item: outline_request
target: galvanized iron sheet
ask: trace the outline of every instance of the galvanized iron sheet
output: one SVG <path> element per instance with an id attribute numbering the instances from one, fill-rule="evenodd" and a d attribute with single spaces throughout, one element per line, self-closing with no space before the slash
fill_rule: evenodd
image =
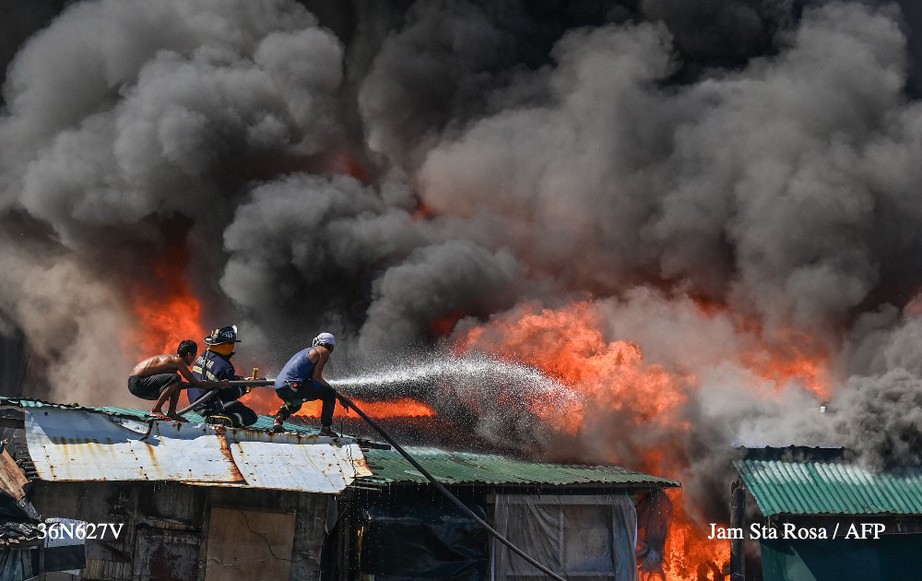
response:
<path id="1" fill-rule="evenodd" d="M 228 433 L 228 440 L 235 463 L 248 483 L 253 486 L 278 490 L 302 490 L 306 488 L 316 492 L 336 493 L 345 488 L 358 476 L 371 476 L 358 444 L 328 445 L 334 443 L 331 438 L 278 434 L 252 433 L 241 439 L 239 432 L 235 434 Z M 296 444 L 313 439 L 314 445 Z"/>
<path id="2" fill-rule="evenodd" d="M 852 515 L 903 514 L 922 514 L 922 469 L 915 468 L 892 472 L 873 472 L 860 466 L 842 461 L 838 462 L 759 460 L 746 459 L 734 463 L 747 487 L 765 516 L 780 514 L 816 515 L 829 514 Z"/>
<path id="3" fill-rule="evenodd" d="M 355 443 L 339 447 L 328 445 L 283 445 L 267 442 L 242 441 L 230 444 L 230 448 L 234 461 L 249 484 L 259 488 L 285 490 L 308 490 L 321 493 L 337 493 L 352 483 L 356 476 L 357 458 L 364 464 L 361 450 Z"/>
<path id="4" fill-rule="evenodd" d="M 540 485 L 620 487 L 679 487 L 680 482 L 632 471 L 619 466 L 607 465 L 595 466 L 536 463 L 495 455 L 455 452 L 423 447 L 410 447 L 406 450 L 440 482 L 447 484 L 488 484 L 510 486 L 529 486 Z M 416 470 L 395 450 L 369 449 L 366 453 L 368 464 L 375 475 L 369 481 L 387 483 L 420 483 L 427 482 L 426 478 Z"/>
<path id="5" fill-rule="evenodd" d="M 200 485 L 240 486 L 319 493 L 339 493 L 357 477 L 370 475 L 362 451 L 350 440 L 291 434 L 276 434 L 244 429 L 230 429 L 195 423 L 144 422 L 86 410 L 46 407 L 39 410 L 26 410 L 25 421 L 28 448 L 40 479 L 56 481 L 177 481 Z"/>
<path id="6" fill-rule="evenodd" d="M 243 482 L 242 478 L 221 450 L 220 438 L 210 426 L 156 422 L 149 423 L 80 410 L 45 408 L 25 413 L 25 426 L 28 449 L 40 479 L 57 481 L 121 481 L 144 480 L 154 481 L 179 480 L 206 482 Z"/>

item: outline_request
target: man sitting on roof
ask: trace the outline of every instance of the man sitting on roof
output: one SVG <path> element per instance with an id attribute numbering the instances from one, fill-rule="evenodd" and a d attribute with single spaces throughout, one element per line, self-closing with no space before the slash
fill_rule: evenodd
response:
<path id="1" fill-rule="evenodd" d="M 128 389 L 134 395 L 145 400 L 157 400 L 149 415 L 161 420 L 172 419 L 179 421 L 187 421 L 176 413 L 180 390 L 190 386 L 181 382 L 184 377 L 190 384 L 206 388 L 222 386 L 222 384 L 203 381 L 193 375 L 188 368 L 197 356 L 198 346 L 194 341 L 187 339 L 179 343 L 177 353 L 153 356 L 142 361 L 134 367 L 128 379 Z M 168 413 L 163 415 L 162 406 L 169 399 Z"/>
<path id="2" fill-rule="evenodd" d="M 284 401 L 274 418 L 273 431 L 280 432 L 284 430 L 283 423 L 286 419 L 299 410 L 304 401 L 322 400 L 321 423 L 322 427 L 320 434 L 326 436 L 336 436 L 332 429 L 333 415 L 338 394 L 323 377 L 323 370 L 335 346 L 335 337 L 329 333 L 322 333 L 312 340 L 312 346 L 296 353 L 286 364 L 278 375 L 275 384 L 276 393 Z"/>
<path id="3" fill-rule="evenodd" d="M 209 381 L 234 380 L 244 379 L 235 374 L 235 368 L 230 360 L 234 353 L 235 343 L 240 342 L 237 338 L 237 327 L 233 325 L 214 329 L 209 337 L 205 337 L 206 351 L 194 361 L 192 372 L 195 377 Z M 237 427 L 249 426 L 257 422 L 259 416 L 237 399 L 249 392 L 249 387 L 236 386 L 222 388 L 217 396 L 210 399 L 195 411 L 205 417 L 206 422 Z M 191 387 L 187 392 L 190 403 L 194 403 L 205 395 L 205 390 Z"/>

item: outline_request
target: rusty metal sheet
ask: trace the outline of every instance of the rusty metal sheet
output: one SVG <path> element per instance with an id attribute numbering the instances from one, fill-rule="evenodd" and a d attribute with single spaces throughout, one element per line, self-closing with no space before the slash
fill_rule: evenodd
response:
<path id="1" fill-rule="evenodd" d="M 228 434 L 229 447 L 235 463 L 249 485 L 259 488 L 335 494 L 349 486 L 357 476 L 367 476 L 371 475 L 358 444 L 351 441 L 313 436 L 277 435 L 238 431 L 234 434 Z"/>
<path id="2" fill-rule="evenodd" d="M 339 493 L 359 477 L 372 476 L 362 451 L 353 439 L 297 434 L 281 434 L 192 423 L 148 422 L 113 416 L 88 410 L 48 407 L 24 412 L 28 450 L 40 479 L 55 481 L 178 481 L 195 485 L 248 487 L 316 493 Z"/>
<path id="3" fill-rule="evenodd" d="M 85 481 L 180 480 L 194 482 L 239 482 L 243 479 L 221 447 L 222 437 L 210 426 L 199 424 L 181 424 L 162 422 L 144 422 L 76 409 L 43 408 L 25 413 L 25 426 L 28 449 L 40 479 L 58 481 Z"/>

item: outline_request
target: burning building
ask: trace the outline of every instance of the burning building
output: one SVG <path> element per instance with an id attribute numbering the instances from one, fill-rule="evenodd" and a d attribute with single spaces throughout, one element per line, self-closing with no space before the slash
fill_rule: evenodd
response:
<path id="1" fill-rule="evenodd" d="M 919 466 L 920 420 L 904 410 L 920 408 L 922 207 L 919 3 L 842 0 L 644 0 L 500 1 L 140 0 L 0 2 L 0 60 L 4 72 L 0 106 L 0 388 L 32 397 L 100 406 L 136 405 L 121 384 L 134 362 L 222 324 L 237 323 L 243 340 L 236 361 L 269 374 L 319 330 L 342 338 L 329 371 L 342 391 L 379 405 L 418 406 L 483 445 L 546 461 L 620 464 L 681 480 L 668 578 L 687 581 L 726 562 L 726 549 L 706 540 L 708 522 L 728 522 L 726 495 L 732 444 L 841 441 L 872 467 Z M 815 419 L 821 401 L 840 410 L 836 417 Z"/>
<path id="2" fill-rule="evenodd" d="M 5 451 L 0 457 L 1 500 L 15 499 L 33 509 L 18 522 L 10 519 L 0 529 L 0 562 L 6 581 L 23 580 L 46 571 L 73 571 L 80 579 L 180 581 L 246 579 L 298 579 L 348 580 L 378 578 L 512 579 L 539 573 L 490 538 L 481 526 L 437 496 L 423 476 L 388 446 L 349 438 L 318 437 L 315 430 L 289 425 L 290 433 L 271 434 L 271 418 L 261 417 L 254 429 L 227 429 L 200 423 L 143 422 L 144 412 L 129 409 L 65 406 L 33 400 L 5 398 L 0 402 L 6 445 L 14 450 L 15 462 Z M 638 530 L 645 550 L 642 567 L 660 564 L 671 505 L 661 490 L 680 483 L 614 466 L 573 466 L 528 462 L 507 457 L 419 448 L 411 452 L 436 477 L 519 545 L 565 575 L 630 581 L 638 576 Z M 65 560 L 49 541 L 72 541 Z"/>

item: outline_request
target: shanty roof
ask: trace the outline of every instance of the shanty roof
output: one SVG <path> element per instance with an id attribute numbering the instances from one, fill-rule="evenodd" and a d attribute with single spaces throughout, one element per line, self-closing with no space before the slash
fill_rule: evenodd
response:
<path id="1" fill-rule="evenodd" d="M 841 453 L 835 455 L 823 454 L 818 460 L 808 457 L 786 458 L 781 455 L 785 450 L 775 449 L 777 460 L 766 456 L 766 452 L 772 453 L 771 448 L 755 457 L 748 457 L 733 463 L 764 516 L 781 514 L 798 515 L 837 515 L 922 514 L 922 468 L 904 469 L 898 471 L 874 472 L 844 458 Z"/>
<path id="2" fill-rule="evenodd" d="M 551 486 L 652 487 L 680 487 L 678 481 L 658 477 L 632 471 L 619 466 L 607 465 L 567 465 L 529 462 L 496 455 L 453 452 L 433 448 L 407 447 L 406 451 L 443 484 L 484 484 L 502 486 L 524 486 L 547 485 Z M 394 483 L 423 483 L 429 481 L 395 450 L 369 449 L 365 454 L 372 476 L 361 478 L 365 482 Z"/>
<path id="3" fill-rule="evenodd" d="M 34 399 L 10 397 L 0 395 L 0 405 L 7 405 L 25 408 L 53 408 L 73 410 L 85 410 L 97 412 L 112 416 L 150 420 L 148 412 L 136 409 L 113 406 L 84 406 L 77 404 L 65 404 L 55 403 Z M 319 430 L 298 423 L 285 423 L 286 432 L 308 435 L 319 435 Z M 249 428 L 261 430 L 271 430 L 273 426 L 273 418 L 266 416 L 258 416 L 258 421 Z M 193 423 L 200 423 L 204 421 L 203 417 L 193 412 L 188 412 L 183 415 Z"/>
<path id="4" fill-rule="evenodd" d="M 338 493 L 355 481 L 380 484 L 428 482 L 395 449 L 362 449 L 354 439 L 320 437 L 315 429 L 286 422 L 287 433 L 271 434 L 272 419 L 262 415 L 252 429 L 234 429 L 208 425 L 194 414 L 185 414 L 191 423 L 152 422 L 142 410 L 114 407 L 90 407 L 0 396 L 0 407 L 15 407 L 23 410 L 27 446 L 39 480 L 88 481 L 176 480 L 195 485 L 243 486 L 307 492 Z M 406 449 L 444 484 L 472 484 L 506 486 L 641 487 L 678 487 L 680 482 L 628 470 L 619 466 L 587 466 L 529 462 L 497 455 L 451 452 L 430 448 L 415 447 Z"/>
<path id="5" fill-rule="evenodd" d="M 23 409 L 25 438 L 29 454 L 39 481 L 179 481 L 195 485 L 235 486 L 320 493 L 338 493 L 350 485 L 356 476 L 369 475 L 360 447 L 352 438 L 318 437 L 313 430 L 291 426 L 293 433 L 276 434 L 252 429 L 231 429 L 198 422 L 185 423 L 141 421 L 144 412 L 119 408 L 92 408 L 54 404 L 32 400 L 0 398 L 0 406 L 15 406 Z"/>

